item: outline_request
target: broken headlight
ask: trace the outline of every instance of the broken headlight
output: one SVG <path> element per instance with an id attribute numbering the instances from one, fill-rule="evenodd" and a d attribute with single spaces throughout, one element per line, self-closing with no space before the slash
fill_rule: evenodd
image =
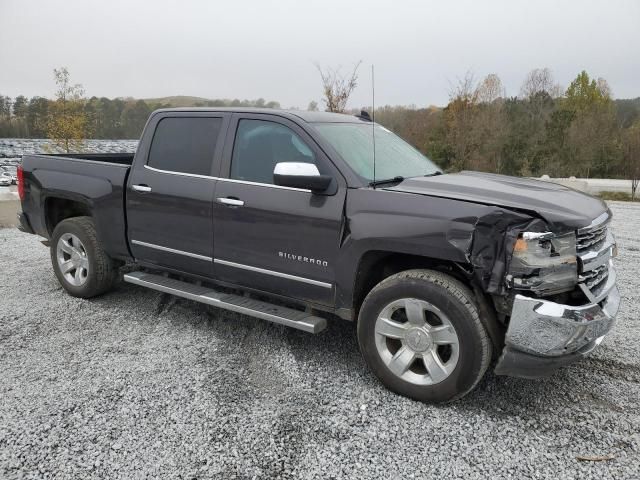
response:
<path id="1" fill-rule="evenodd" d="M 576 233 L 557 235 L 550 232 L 522 232 L 515 243 L 507 281 L 508 285 L 514 289 L 531 291 L 539 295 L 552 294 L 574 289 L 577 282 Z"/>

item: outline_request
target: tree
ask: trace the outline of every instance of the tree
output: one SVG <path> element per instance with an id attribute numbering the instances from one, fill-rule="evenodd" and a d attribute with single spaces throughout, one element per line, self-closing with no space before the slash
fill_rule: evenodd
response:
<path id="1" fill-rule="evenodd" d="M 150 113 L 151 113 L 148 105 L 143 100 L 139 100 L 134 103 L 130 102 L 125 108 L 122 114 L 122 122 L 123 136 L 126 138 L 139 138 Z"/>
<path id="2" fill-rule="evenodd" d="M 631 196 L 632 200 L 635 199 L 638 186 L 640 182 L 640 122 L 637 122 L 629 128 L 625 130 L 622 137 L 623 155 L 624 162 L 627 172 L 626 171 L 627 177 L 632 181 Z"/>
<path id="3" fill-rule="evenodd" d="M 505 89 L 498 75 L 494 74 L 488 74 L 483 80 L 476 89 L 476 97 L 479 102 L 487 103 L 488 104 L 505 97 Z"/>
<path id="4" fill-rule="evenodd" d="M 552 73 L 549 68 L 537 68 L 530 71 L 522 84 L 520 92 L 520 97 L 524 99 L 531 99 L 540 93 L 544 93 L 552 98 L 558 98 L 561 94 L 561 87 L 555 81 Z"/>
<path id="5" fill-rule="evenodd" d="M 318 64 L 316 65 L 321 77 L 323 88 L 324 102 L 326 106 L 326 111 L 342 113 L 345 111 L 348 100 L 357 85 L 358 76 L 357 71 L 362 61 L 358 61 L 354 67 L 350 75 L 346 76 L 341 73 L 340 67 L 336 68 L 327 67 L 325 70 Z"/>
<path id="6" fill-rule="evenodd" d="M 13 115 L 19 118 L 25 118 L 27 111 L 27 99 L 24 95 L 20 95 L 15 98 L 13 105 Z"/>
<path id="7" fill-rule="evenodd" d="M 318 111 L 318 104 L 316 101 L 312 101 L 308 104 L 307 111 Z"/>
<path id="8" fill-rule="evenodd" d="M 474 120 L 473 128 L 477 136 L 476 140 L 478 149 L 476 153 L 473 168 L 500 173 L 504 171 L 504 157 L 503 152 L 508 132 L 507 118 L 504 105 L 505 89 L 499 77 L 495 74 L 488 74 L 476 89 L 475 97 L 478 103 Z"/>
<path id="9" fill-rule="evenodd" d="M 607 174 L 611 165 L 616 158 L 616 126 L 615 107 L 610 96 L 610 88 L 604 79 L 591 79 L 586 71 L 582 71 L 568 87 L 560 107 L 573 113 L 573 119 L 567 133 L 567 143 L 568 153 L 566 166 L 570 174 L 589 177 L 594 174 L 599 175 Z"/>
<path id="10" fill-rule="evenodd" d="M 1 96 L 0 94 L 0 117 L 3 117 L 8 119 L 11 115 L 12 108 L 12 101 L 10 97 L 6 96 Z"/>
<path id="11" fill-rule="evenodd" d="M 478 100 L 474 77 L 470 71 L 449 91 L 449 103 L 445 109 L 445 126 L 447 142 L 450 146 L 452 157 L 450 166 L 455 170 L 462 170 L 470 167 L 472 157 L 477 148 L 474 129 Z"/>
<path id="12" fill-rule="evenodd" d="M 576 112 L 591 109 L 595 106 L 604 105 L 611 101 L 610 93 L 610 89 L 606 81 L 602 79 L 595 80 L 590 78 L 587 72 L 583 70 L 571 83 L 565 93 L 565 107 Z"/>
<path id="13" fill-rule="evenodd" d="M 42 138 L 46 136 L 48 115 L 49 100 L 42 97 L 32 97 L 29 101 L 27 109 L 27 127 L 30 135 L 34 138 Z"/>
<path id="14" fill-rule="evenodd" d="M 77 150 L 82 148 L 82 142 L 86 136 L 88 123 L 84 109 L 84 91 L 81 84 L 71 84 L 69 72 L 65 66 L 60 69 L 54 69 L 54 76 L 57 87 L 56 98 L 49 106 L 49 119 L 47 127 L 47 136 L 55 141 L 54 143 L 69 153 L 71 149 Z"/>

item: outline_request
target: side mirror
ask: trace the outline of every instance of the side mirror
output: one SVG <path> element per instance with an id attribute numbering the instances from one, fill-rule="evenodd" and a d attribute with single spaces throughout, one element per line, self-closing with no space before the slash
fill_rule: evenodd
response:
<path id="1" fill-rule="evenodd" d="M 332 177 L 327 175 L 321 175 L 315 164 L 298 162 L 281 162 L 276 164 L 274 171 L 274 184 L 281 186 L 291 187 L 295 188 L 308 189 L 315 193 L 324 191 L 331 185 Z"/>

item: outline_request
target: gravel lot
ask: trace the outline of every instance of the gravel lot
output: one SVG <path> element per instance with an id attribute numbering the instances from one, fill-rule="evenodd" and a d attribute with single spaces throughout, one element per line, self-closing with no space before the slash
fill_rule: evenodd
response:
<path id="1" fill-rule="evenodd" d="M 86 302 L 66 295 L 52 274 L 47 250 L 35 238 L 12 229 L 0 230 L 0 478 L 6 478 L 384 478 L 640 478 L 640 332 L 639 311 L 640 205 L 613 203 L 614 229 L 621 249 L 617 263 L 623 302 L 615 330 L 589 358 L 543 381 L 528 381 L 487 375 L 476 391 L 455 404 L 435 408 L 388 393 L 368 372 L 358 352 L 353 324 L 334 321 L 323 334 L 315 336 L 124 284 L 106 296 Z M 607 456 L 605 461 L 579 461 L 578 456 Z"/>

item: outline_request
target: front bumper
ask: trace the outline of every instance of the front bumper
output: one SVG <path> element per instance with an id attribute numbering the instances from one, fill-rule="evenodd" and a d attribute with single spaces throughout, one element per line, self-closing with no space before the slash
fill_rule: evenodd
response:
<path id="1" fill-rule="evenodd" d="M 620 302 L 620 296 L 615 283 L 615 273 L 612 268 L 610 272 L 611 277 L 596 303 L 580 306 L 570 306 L 516 294 L 511 317 L 505 340 L 505 347 L 495 369 L 495 374 L 531 378 L 547 376 L 560 367 L 578 360 L 593 350 L 613 327 Z"/>

